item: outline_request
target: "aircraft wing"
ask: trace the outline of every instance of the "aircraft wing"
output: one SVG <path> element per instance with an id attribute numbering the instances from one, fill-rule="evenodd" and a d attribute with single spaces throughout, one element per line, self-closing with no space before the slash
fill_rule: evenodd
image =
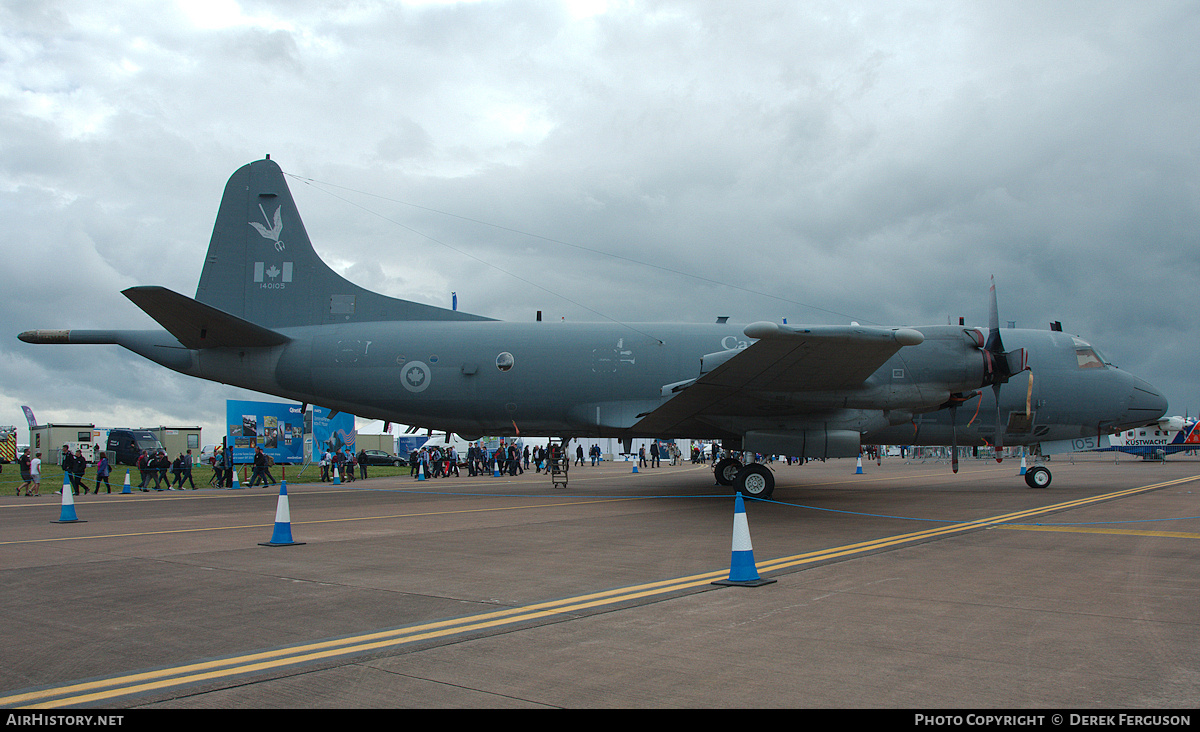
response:
<path id="1" fill-rule="evenodd" d="M 228 347 L 267 347 L 289 342 L 289 338 L 277 332 L 204 304 L 166 288 L 155 286 L 141 286 L 125 289 L 122 293 L 161 325 L 188 349 Z"/>
<path id="2" fill-rule="evenodd" d="M 669 434 L 676 425 L 704 416 L 766 416 L 770 405 L 778 405 L 780 394 L 810 391 L 832 391 L 857 388 L 903 346 L 920 344 L 925 338 L 919 331 L 906 328 L 875 328 L 860 326 L 820 326 L 803 328 L 763 322 L 748 325 L 744 333 L 757 341 L 742 350 L 712 354 L 702 359 L 702 375 L 694 381 L 664 387 L 664 392 L 677 391 L 676 396 L 643 417 L 632 429 L 637 434 Z M 704 363 L 707 359 L 719 363 L 713 368 Z"/>

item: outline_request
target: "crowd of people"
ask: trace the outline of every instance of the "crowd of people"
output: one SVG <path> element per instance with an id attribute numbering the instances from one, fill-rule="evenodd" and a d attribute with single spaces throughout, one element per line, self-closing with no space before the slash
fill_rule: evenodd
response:
<path id="1" fill-rule="evenodd" d="M 412 451 L 408 459 L 411 477 L 437 478 L 461 475 L 460 466 L 464 466 L 468 476 L 501 474 L 516 477 L 532 467 L 536 473 L 550 472 L 554 461 L 561 461 L 564 471 L 569 458 L 556 452 L 560 448 L 555 444 L 530 446 L 502 441 L 491 451 L 480 442 L 471 442 L 464 457 L 453 445 L 424 447 Z M 156 451 L 142 450 L 134 464 L 139 477 L 135 488 L 141 492 L 197 489 L 192 473 L 197 464 L 190 449 L 172 459 L 161 449 Z M 112 491 L 109 479 L 113 469 L 106 452 L 99 452 L 96 459 L 94 487 L 84 480 L 89 461 L 79 449 L 72 451 L 64 444 L 60 458 L 66 482 L 74 495 Z M 318 463 L 322 482 L 332 482 L 336 476 L 347 482 L 368 477 L 365 451 L 334 450 L 326 449 Z M 17 460 L 22 480 L 16 495 L 40 496 L 43 455 L 26 448 Z M 236 468 L 232 460 L 232 452 L 218 445 L 207 461 L 213 471 L 209 486 L 232 487 Z M 682 457 L 675 444 L 655 441 L 647 448 L 642 445 L 637 454 L 639 466 L 657 468 L 665 457 L 676 465 Z M 271 471 L 273 459 L 260 447 L 255 450 L 248 487 L 277 485 L 277 481 Z M 599 444 L 592 444 L 586 453 L 581 442 L 574 450 L 574 464 L 598 466 L 604 459 Z M 701 462 L 708 456 L 693 446 L 692 462 Z"/>
<path id="2" fill-rule="evenodd" d="M 343 449 L 330 451 L 327 447 L 319 463 L 322 482 L 332 482 L 336 478 L 346 482 L 350 482 L 356 479 L 355 473 L 356 467 L 362 480 L 367 478 L 367 465 L 365 451 L 361 449 L 358 454 Z"/>
<path id="3" fill-rule="evenodd" d="M 181 453 L 173 460 L 169 458 L 164 450 L 159 450 L 153 453 L 147 450 L 141 450 L 135 464 L 139 475 L 138 490 L 142 492 L 170 490 L 185 490 L 184 483 L 190 484 L 192 491 L 197 488 L 192 477 L 194 462 L 191 450 Z M 167 476 L 169 470 L 172 477 Z M 153 487 L 149 484 L 153 481 Z"/>
<path id="4" fill-rule="evenodd" d="M 535 473 L 550 472 L 556 460 L 563 461 L 563 470 L 570 457 L 555 453 L 562 448 L 553 443 L 546 445 L 523 445 L 501 441 L 498 446 L 490 450 L 478 442 L 469 443 L 466 455 L 461 455 L 453 445 L 424 447 L 412 450 L 408 457 L 411 478 L 437 478 L 461 474 L 458 466 L 465 466 L 468 476 L 501 475 L 517 476 L 532 468 Z M 642 446 L 637 454 L 640 466 L 659 467 L 665 458 L 675 465 L 682 463 L 682 453 L 675 444 L 655 441 L 648 447 Z M 594 442 L 586 452 L 581 442 L 575 446 L 573 464 L 577 466 L 598 466 L 604 461 L 602 448 Z"/>
<path id="5" fill-rule="evenodd" d="M 191 450 L 180 454 L 172 461 L 162 449 L 153 454 L 143 449 L 138 458 L 136 465 L 139 475 L 138 489 L 142 491 L 185 490 L 185 483 L 196 489 L 192 476 L 193 459 Z M 99 452 L 96 457 L 94 485 L 89 485 L 85 479 L 89 461 L 80 448 L 72 452 L 68 445 L 63 445 L 58 461 L 64 473 L 64 486 L 69 486 L 73 495 L 104 492 L 112 494 L 110 479 L 112 467 L 106 452 Z M 16 491 L 16 495 L 39 496 L 40 492 L 43 463 L 41 451 L 31 454 L 30 448 L 25 448 L 17 461 L 22 481 Z M 55 495 L 61 494 L 61 490 L 55 490 Z"/>
<path id="6" fill-rule="evenodd" d="M 491 451 L 479 442 L 470 443 L 465 455 L 461 455 L 453 445 L 439 446 L 428 446 L 413 450 L 409 454 L 410 476 L 414 478 L 435 478 L 461 475 L 460 466 L 465 466 L 468 477 L 498 474 L 514 476 L 522 474 L 532 466 L 536 473 L 548 469 L 548 462 L 551 458 L 548 447 L 523 445 L 514 442 L 506 444 L 502 441 Z"/>

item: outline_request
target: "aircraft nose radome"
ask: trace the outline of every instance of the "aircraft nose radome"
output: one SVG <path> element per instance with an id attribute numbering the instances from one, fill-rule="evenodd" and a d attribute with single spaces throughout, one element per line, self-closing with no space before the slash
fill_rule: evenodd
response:
<path id="1" fill-rule="evenodd" d="M 1126 412 L 1128 420 L 1140 424 L 1146 424 L 1157 421 L 1165 415 L 1168 409 L 1168 401 L 1158 390 L 1148 383 L 1133 377 L 1132 392 Z"/>

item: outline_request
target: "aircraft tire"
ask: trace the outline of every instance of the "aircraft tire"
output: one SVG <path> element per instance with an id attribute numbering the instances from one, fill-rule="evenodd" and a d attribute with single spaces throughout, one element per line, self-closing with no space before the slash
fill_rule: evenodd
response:
<path id="1" fill-rule="evenodd" d="M 717 484 L 725 486 L 729 486 L 733 485 L 739 473 L 743 466 L 741 462 L 734 458 L 722 458 L 713 468 Z"/>
<path id="2" fill-rule="evenodd" d="M 739 492 L 748 497 L 766 499 L 772 496 L 775 485 L 774 476 L 770 469 L 760 464 L 750 464 L 738 471 L 735 486 Z"/>
<path id="3" fill-rule="evenodd" d="M 1046 488 L 1050 485 L 1052 478 L 1050 471 L 1046 468 L 1041 466 L 1036 466 L 1027 470 L 1025 476 L 1025 481 L 1030 488 L 1042 489 Z"/>

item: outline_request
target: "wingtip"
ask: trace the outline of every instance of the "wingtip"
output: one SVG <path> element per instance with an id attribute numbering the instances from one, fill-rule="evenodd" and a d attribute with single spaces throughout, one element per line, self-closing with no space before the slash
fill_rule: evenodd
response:
<path id="1" fill-rule="evenodd" d="M 70 330 L 56 329 L 40 329 L 25 331 L 17 335 L 18 339 L 24 342 L 34 344 L 61 344 L 70 342 Z"/>

